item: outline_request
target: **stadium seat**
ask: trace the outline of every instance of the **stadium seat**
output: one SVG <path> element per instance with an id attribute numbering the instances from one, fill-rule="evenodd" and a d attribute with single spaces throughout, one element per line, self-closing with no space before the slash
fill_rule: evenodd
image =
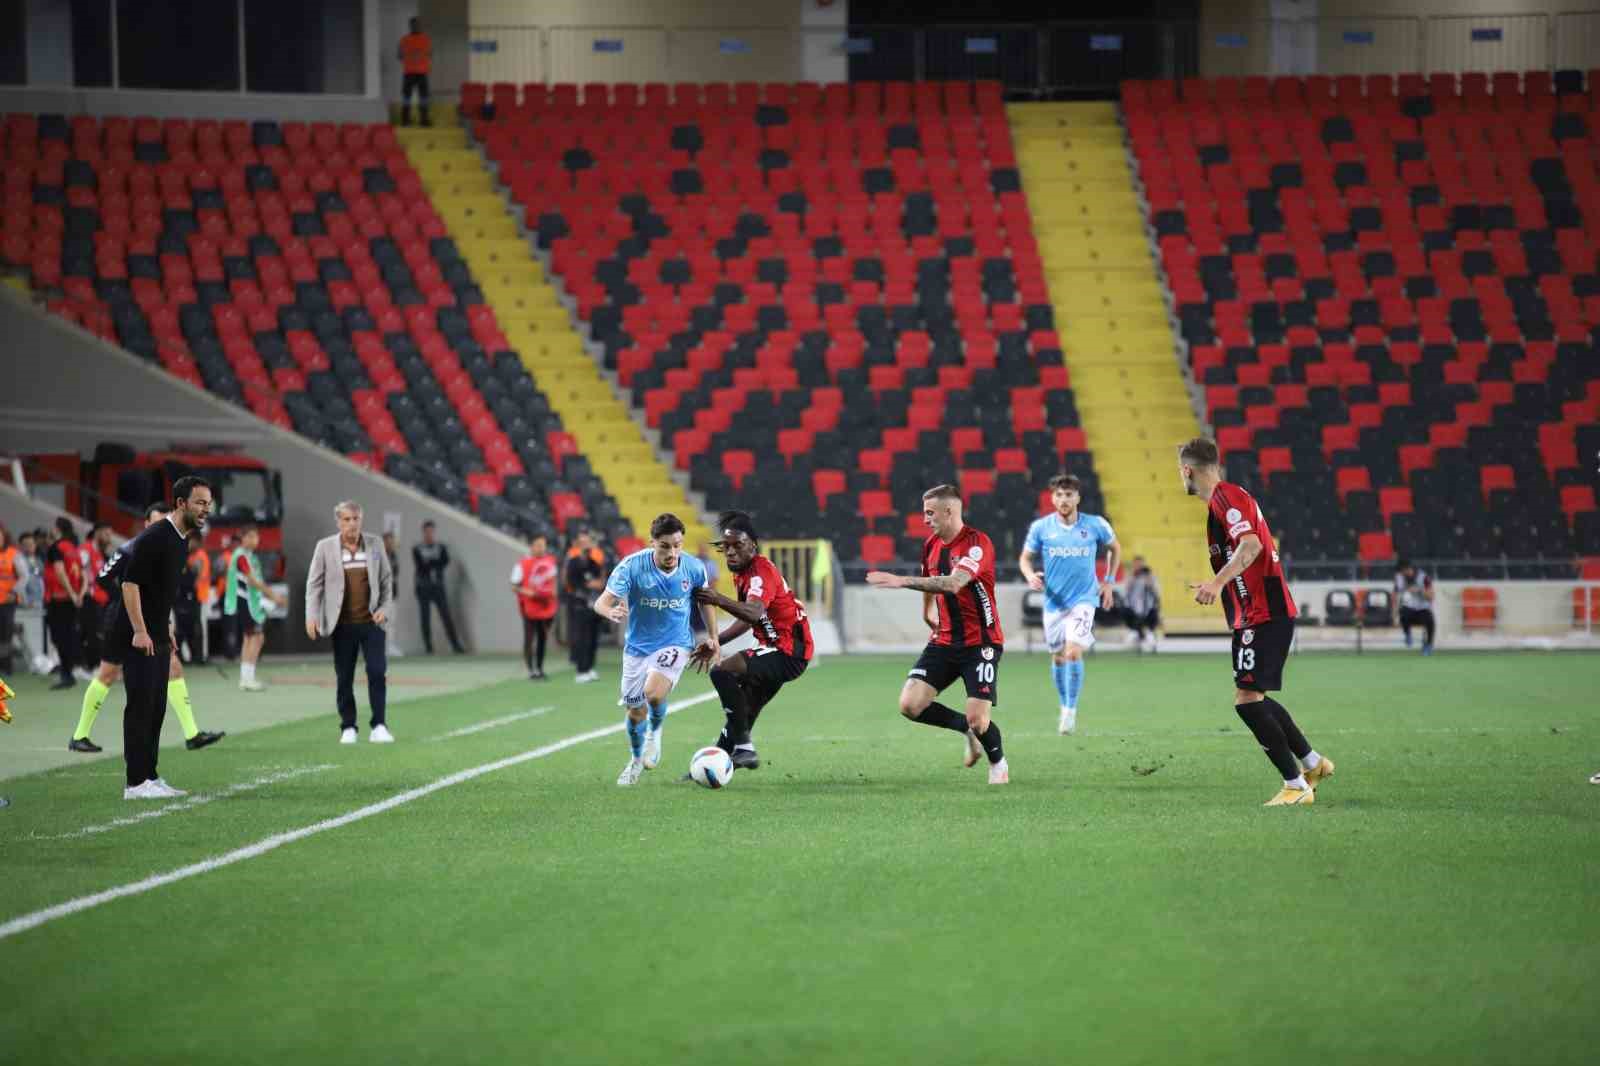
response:
<path id="1" fill-rule="evenodd" d="M 0 259 L 26 273 L 48 308 L 191 383 L 455 506 L 470 509 L 519 536 L 550 527 L 552 479 L 529 476 L 552 463 L 544 441 L 562 431 L 561 421 L 486 307 L 482 291 L 390 127 L 359 124 L 134 120 L 75 116 L 68 141 L 42 140 L 39 123 L 7 120 L 0 138 L 6 211 L 0 218 Z M 570 486 L 585 513 L 605 514 L 615 508 L 598 480 L 580 470 Z M 483 107 L 481 86 L 463 94 L 463 108 Z M 30 210 L 12 209 L 25 194 Z"/>
<path id="2" fill-rule="evenodd" d="M 1599 528 L 1576 487 L 1585 483 L 1579 434 L 1600 416 L 1592 401 L 1600 379 L 1600 289 L 1593 218 L 1600 217 L 1600 159 L 1595 122 L 1559 119 L 1549 72 L 1336 78 L 1326 97 L 1323 83 L 1279 81 L 1196 80 L 1174 95 L 1164 82 L 1124 85 L 1122 109 L 1168 294 L 1217 438 L 1229 457 L 1255 455 L 1240 478 L 1290 531 L 1297 574 L 1330 573 L 1361 549 L 1379 550 L 1378 529 L 1414 541 L 1420 528 L 1453 557 L 1518 555 L 1534 528 L 1552 578 Z M 1503 107 L 1536 121 L 1485 121 Z M 1515 496 L 1515 522 L 1504 505 Z"/>
<path id="3" fill-rule="evenodd" d="M 1020 190 L 1010 129 L 996 84 L 856 82 L 838 86 L 772 84 L 645 86 L 643 96 L 670 106 L 636 107 L 627 92 L 592 93 L 557 84 L 551 100 L 581 101 L 585 122 L 575 125 L 561 106 L 495 113 L 468 126 L 549 260 L 610 367 L 711 507 L 744 506 L 795 536 L 829 536 L 845 560 L 855 561 L 868 536 L 905 533 L 897 516 L 920 511 L 922 490 L 940 480 L 989 485 L 960 471 L 993 471 L 995 485 L 977 514 L 1003 554 L 1014 558 L 1038 489 L 1070 463 L 1083 481 L 1085 509 L 1104 510 L 1092 459 L 1084 446 L 1027 203 Z"/>
<path id="4" fill-rule="evenodd" d="M 1464 630 L 1486 630 L 1495 628 L 1498 623 L 1498 594 L 1492 586 L 1475 587 L 1469 586 L 1461 589 L 1461 625 Z"/>

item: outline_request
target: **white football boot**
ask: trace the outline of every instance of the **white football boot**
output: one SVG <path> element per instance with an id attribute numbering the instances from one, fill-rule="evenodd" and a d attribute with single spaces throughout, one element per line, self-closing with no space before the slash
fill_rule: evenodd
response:
<path id="1" fill-rule="evenodd" d="M 619 775 L 616 782 L 618 786 L 631 786 L 637 784 L 645 770 L 645 766 L 643 760 L 639 758 L 631 758 Z"/>
<path id="2" fill-rule="evenodd" d="M 643 748 L 642 763 L 645 770 L 652 770 L 657 767 L 661 759 L 662 741 L 662 728 L 648 731 Z"/>

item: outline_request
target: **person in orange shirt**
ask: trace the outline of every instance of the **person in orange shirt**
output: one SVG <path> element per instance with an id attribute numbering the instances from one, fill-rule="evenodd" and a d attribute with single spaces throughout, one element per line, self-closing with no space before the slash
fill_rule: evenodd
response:
<path id="1" fill-rule="evenodd" d="M 403 70 L 401 124 L 408 127 L 411 123 L 411 96 L 414 90 L 420 95 L 421 125 L 431 127 L 429 77 L 431 71 L 432 49 L 431 38 L 423 31 L 420 19 L 414 17 L 410 19 L 410 32 L 399 40 L 398 55 Z"/>
<path id="2" fill-rule="evenodd" d="M 22 570 L 21 552 L 13 542 L 10 533 L 4 526 L 0 524 L 0 673 L 9 674 L 13 671 L 13 642 L 12 638 L 16 608 L 20 599 Z"/>
<path id="3" fill-rule="evenodd" d="M 528 554 L 517 563 L 511 574 L 511 582 L 523 619 L 523 650 L 530 680 L 546 680 L 543 668 L 549 627 L 557 611 L 557 587 L 558 567 L 555 557 L 547 550 L 547 538 L 541 533 L 530 540 Z"/>

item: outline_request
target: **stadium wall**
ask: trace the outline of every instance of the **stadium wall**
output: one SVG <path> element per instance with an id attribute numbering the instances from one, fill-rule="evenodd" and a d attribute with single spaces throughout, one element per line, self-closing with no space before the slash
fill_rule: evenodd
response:
<path id="1" fill-rule="evenodd" d="M 41 313 L 7 287 L 0 287 L 0 335 L 6 336 L 6 394 L 0 401 L 0 455 L 77 451 L 87 457 L 99 441 L 119 441 L 146 448 L 166 447 L 175 440 L 235 445 L 283 473 L 285 497 L 284 548 L 289 561 L 290 623 L 283 635 L 274 634 L 268 652 L 313 650 L 303 633 L 305 575 L 314 543 L 335 531 L 333 507 L 347 497 L 363 503 L 366 529 L 380 534 L 391 515 L 399 524 L 401 576 L 396 614 L 400 646 L 412 652 L 421 647 L 410 554 L 424 519 L 436 521 L 439 538 L 450 546 L 454 563 L 449 576 L 453 613 L 465 641 L 477 651 L 520 651 L 520 629 L 507 583 L 510 570 L 525 548 L 516 540 L 380 474 L 368 470 L 177 379 L 57 317 Z"/>
<path id="2" fill-rule="evenodd" d="M 1578 11 L 1558 0 L 1210 0 L 1202 5 L 1198 46 L 1200 74 L 1207 77 L 1265 74 L 1345 74 L 1485 71 L 1591 67 L 1600 49 L 1600 12 L 1593 3 Z"/>
<path id="3" fill-rule="evenodd" d="M 582 82 L 846 80 L 848 69 L 840 38 L 847 24 L 848 4 L 841 0 L 824 5 L 813 0 L 533 0 L 470 0 L 469 77 L 478 82 Z"/>
<path id="4" fill-rule="evenodd" d="M 1596 647 L 1600 631 L 1587 635 L 1573 624 L 1573 582 L 1546 581 L 1437 582 L 1435 607 L 1440 645 L 1485 648 L 1557 644 Z M 920 596 L 905 591 L 850 584 L 844 591 L 844 635 L 848 651 L 909 653 L 924 646 L 929 632 L 920 617 Z M 1022 606 L 1027 587 L 1019 582 L 996 586 L 996 598 L 1009 651 L 1022 651 L 1031 637 L 1033 650 L 1043 650 L 1042 634 L 1037 627 L 1029 633 L 1022 624 Z M 1465 587 L 1495 589 L 1499 607 L 1499 622 L 1492 630 L 1469 632 L 1461 627 L 1461 592 Z M 1309 624 L 1323 618 L 1326 595 L 1335 589 L 1390 588 L 1385 582 L 1292 582 L 1292 589 Z M 1352 647 L 1356 642 L 1355 629 L 1308 624 L 1300 626 L 1301 646 Z M 1123 650 L 1126 631 L 1122 626 L 1096 628 L 1101 650 Z M 1400 632 L 1395 627 L 1364 631 L 1363 644 L 1380 647 L 1400 644 Z M 1164 645 L 1170 650 L 1216 650 L 1217 641 L 1174 636 Z M 1187 594 L 1181 581 L 1169 579 L 1162 584 L 1166 599 Z M 1214 636 L 1225 636 L 1219 608 Z"/>

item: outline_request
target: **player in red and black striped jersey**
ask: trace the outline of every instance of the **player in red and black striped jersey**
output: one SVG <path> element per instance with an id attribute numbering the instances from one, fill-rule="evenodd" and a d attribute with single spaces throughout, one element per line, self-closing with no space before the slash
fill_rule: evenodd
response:
<path id="1" fill-rule="evenodd" d="M 1333 763 L 1314 751 L 1286 709 L 1267 693 L 1281 690 L 1285 661 L 1292 644 L 1297 610 L 1288 588 L 1273 537 L 1257 502 L 1243 487 L 1222 480 L 1217 444 L 1207 438 L 1197 438 L 1179 447 L 1180 476 L 1187 492 L 1208 503 L 1207 536 L 1213 579 L 1191 585 L 1197 604 L 1208 605 L 1221 600 L 1226 620 L 1233 631 L 1232 662 L 1235 684 L 1235 709 L 1283 777 L 1284 786 L 1266 806 L 1311 804 L 1318 784 L 1333 774 Z"/>
<path id="2" fill-rule="evenodd" d="M 911 720 L 963 733 L 968 739 L 968 767 L 986 755 L 990 763 L 989 784 L 1008 784 L 1009 774 L 998 725 L 991 720 L 991 710 L 998 702 L 998 669 L 1004 648 L 995 593 L 995 552 L 989 536 L 964 524 L 959 489 L 941 484 L 924 494 L 924 520 L 933 533 L 924 544 L 921 577 L 907 577 L 880 571 L 868 572 L 867 583 L 878 587 L 915 589 L 924 593 L 923 618 L 934 633 L 904 685 L 900 699 L 900 712 Z M 967 696 L 964 715 L 937 701 L 937 695 L 960 678 Z"/>
<path id="3" fill-rule="evenodd" d="M 734 576 L 738 598 L 733 600 L 708 587 L 694 590 L 695 602 L 714 606 L 733 616 L 735 621 L 719 634 L 719 645 L 751 632 L 758 646 L 728 656 L 710 670 L 710 678 L 721 699 L 726 721 L 717 745 L 729 753 L 736 767 L 755 770 L 761 764 L 750 735 L 758 715 L 785 684 L 802 676 L 815 650 L 806 612 L 777 567 L 763 555 L 750 514 L 731 510 L 719 516 L 720 539 L 716 543 Z M 697 649 L 690 660 L 703 668 L 710 665 L 710 656 Z"/>

